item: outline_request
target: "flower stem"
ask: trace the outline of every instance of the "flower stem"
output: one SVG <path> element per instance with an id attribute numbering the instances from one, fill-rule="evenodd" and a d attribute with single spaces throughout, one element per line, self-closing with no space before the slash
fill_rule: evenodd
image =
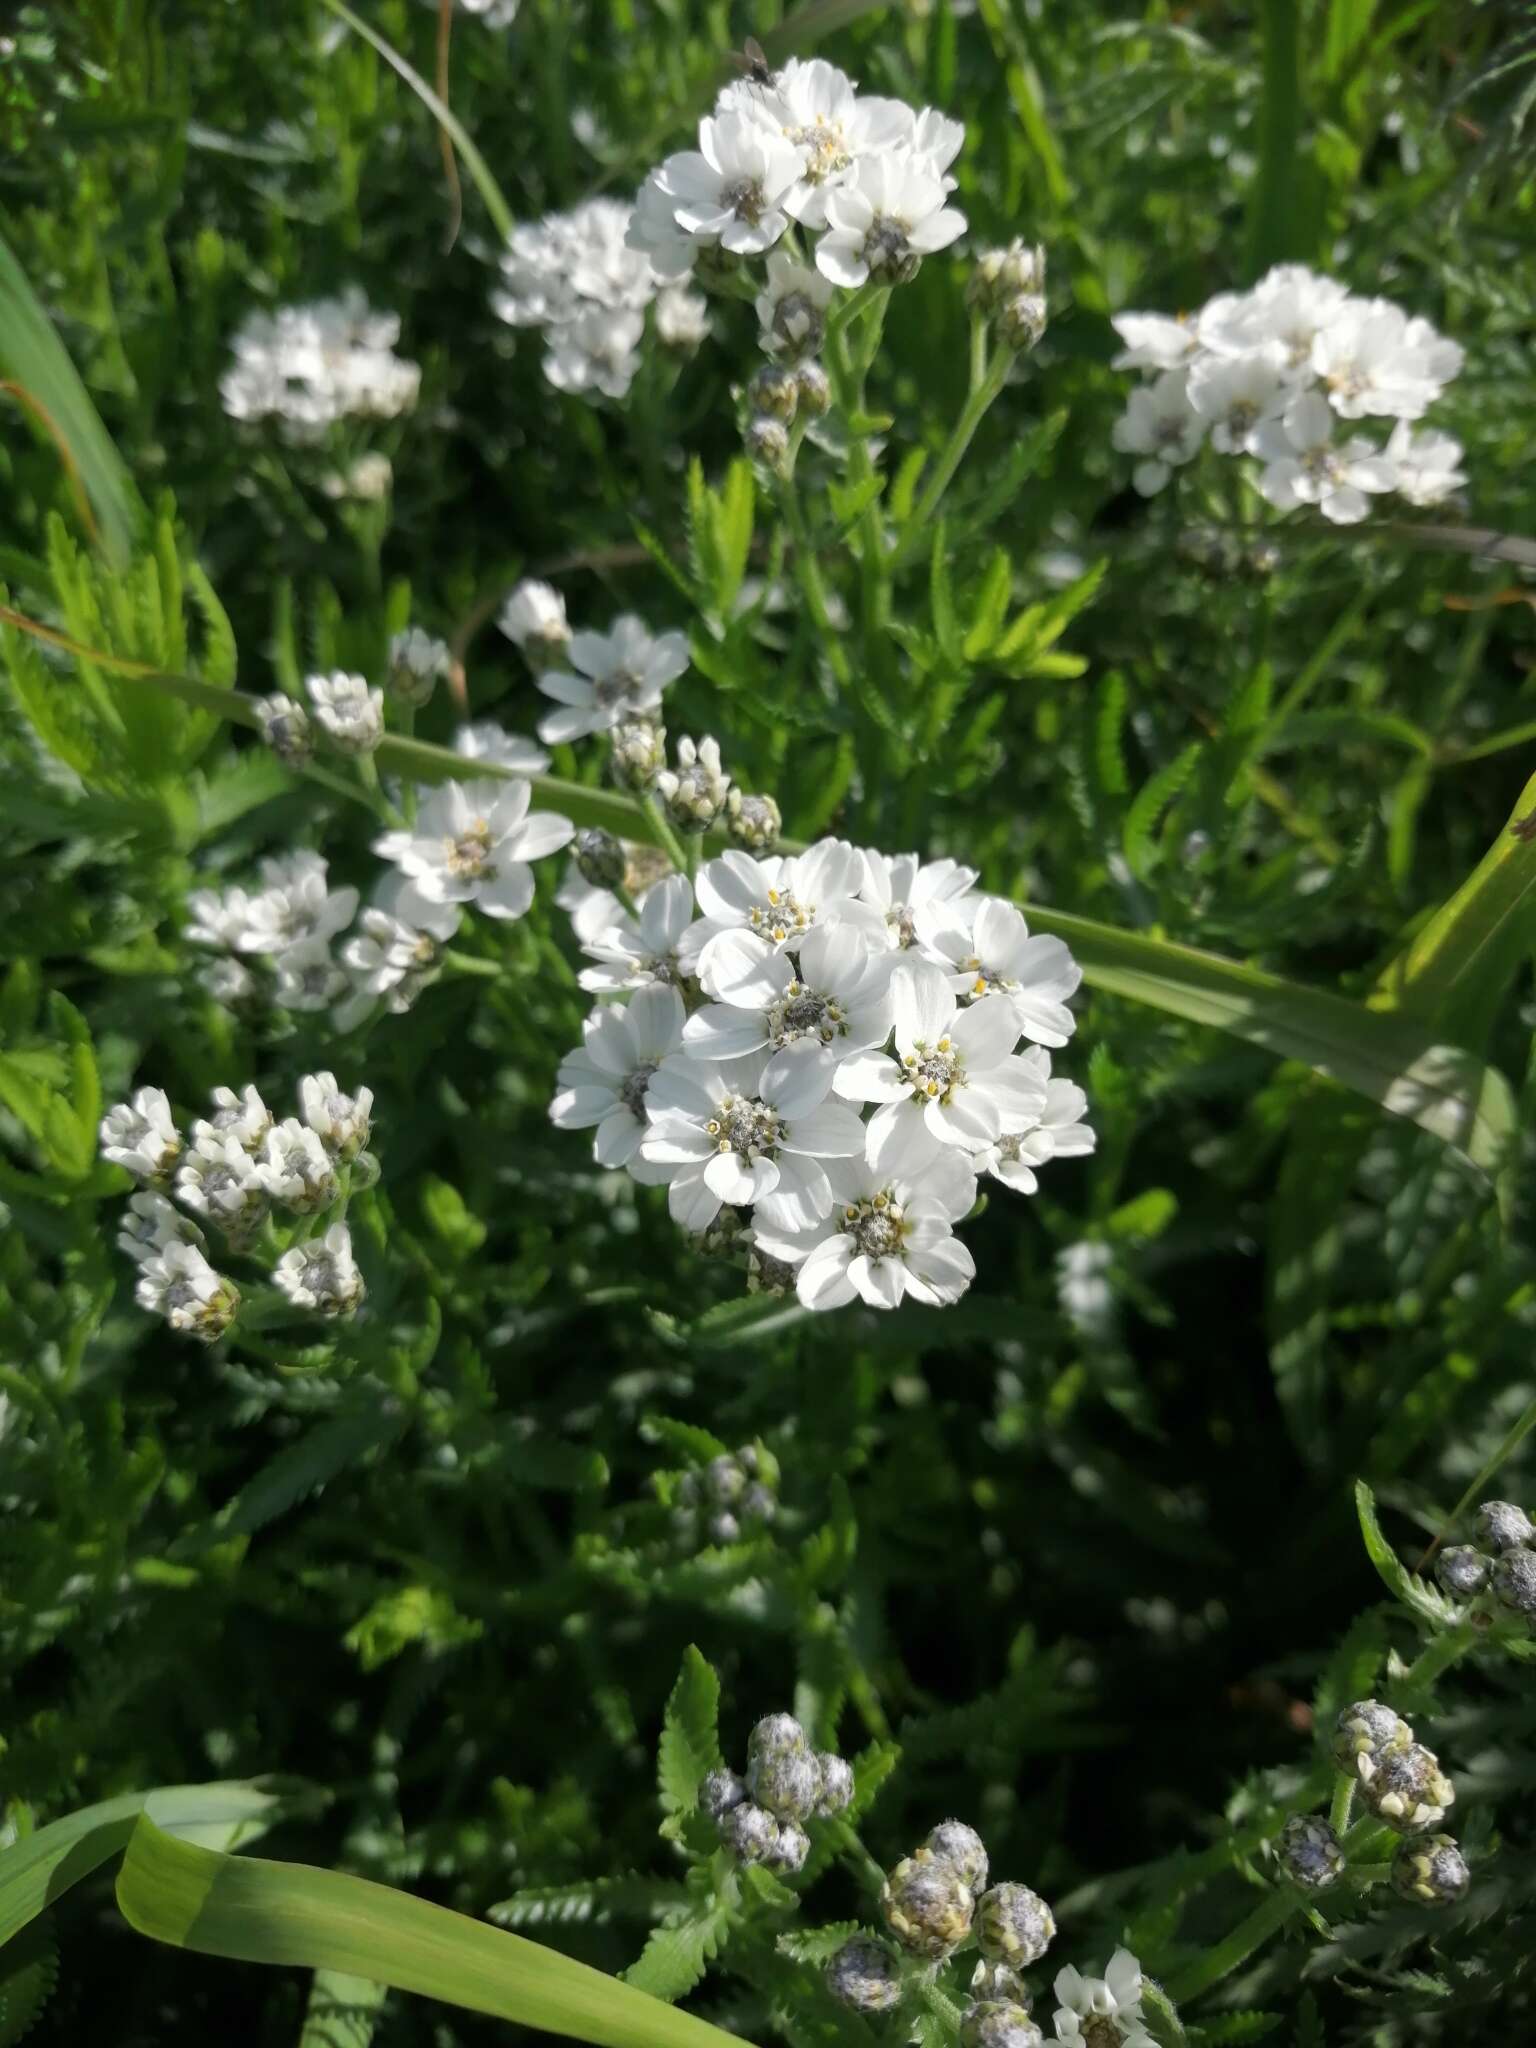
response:
<path id="1" fill-rule="evenodd" d="M 987 411 L 1002 390 L 1014 358 L 1012 350 L 999 346 L 979 382 L 969 395 L 939 461 L 917 503 L 896 552 L 895 565 L 899 567 L 926 543 L 932 520 Z"/>
<path id="2" fill-rule="evenodd" d="M 1404 1687 L 1425 1688 L 1434 1683 L 1477 1639 L 1477 1632 L 1470 1622 L 1464 1621 L 1455 1628 L 1444 1632 L 1427 1645 L 1404 1674 L 1401 1683 Z"/>
<path id="3" fill-rule="evenodd" d="M 1329 1823 L 1337 1837 L 1342 1837 L 1348 1827 L 1355 1788 L 1353 1779 L 1341 1772 L 1336 1780 L 1329 1812 Z"/>
<path id="4" fill-rule="evenodd" d="M 1167 1994 L 1178 2005 L 1211 1988 L 1247 1960 L 1269 1937 L 1280 1929 L 1304 1904 L 1303 1894 L 1286 1886 L 1270 1891 L 1263 1901 L 1220 1942 L 1167 1984 Z"/>
<path id="5" fill-rule="evenodd" d="M 641 806 L 658 844 L 679 873 L 690 874 L 688 856 L 660 806 L 652 795 L 647 794 L 641 798 Z"/>

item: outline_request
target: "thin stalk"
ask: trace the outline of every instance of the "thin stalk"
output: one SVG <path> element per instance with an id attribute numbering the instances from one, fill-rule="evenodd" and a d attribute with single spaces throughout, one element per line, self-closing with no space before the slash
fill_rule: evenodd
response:
<path id="1" fill-rule="evenodd" d="M 1300 1892 L 1289 1887 L 1272 1889 L 1258 1906 L 1221 1941 L 1167 1983 L 1167 1995 L 1179 2006 L 1215 1985 L 1243 1963 L 1304 1906 L 1304 1898 Z"/>
<path id="2" fill-rule="evenodd" d="M 1012 351 L 1000 345 L 977 386 L 970 392 L 936 468 L 922 491 L 895 555 L 895 566 L 900 567 L 925 545 L 934 515 L 988 410 L 1001 392 L 1014 359 Z"/>
<path id="3" fill-rule="evenodd" d="M 648 794 L 640 798 L 640 808 L 650 826 L 653 840 L 666 854 L 678 873 L 688 874 L 688 857 L 680 841 L 655 798 Z"/>
<path id="4" fill-rule="evenodd" d="M 986 375 L 988 352 L 989 324 L 981 313 L 973 313 L 971 320 L 969 380 L 969 390 L 972 394 L 980 387 Z"/>
<path id="5" fill-rule="evenodd" d="M 1336 1780 L 1329 1811 L 1329 1824 L 1337 1837 L 1342 1838 L 1348 1829 L 1355 1788 L 1354 1779 L 1340 1772 Z"/>
<path id="6" fill-rule="evenodd" d="M 1477 1641 L 1478 1633 L 1470 1622 L 1463 1621 L 1457 1628 L 1444 1632 L 1427 1645 L 1404 1674 L 1400 1683 L 1406 1688 L 1428 1688 Z"/>
<path id="7" fill-rule="evenodd" d="M 1444 754 L 1436 765 L 1442 767 L 1458 767 L 1536 740 L 1536 720 L 1509 729 L 1469 746 Z"/>

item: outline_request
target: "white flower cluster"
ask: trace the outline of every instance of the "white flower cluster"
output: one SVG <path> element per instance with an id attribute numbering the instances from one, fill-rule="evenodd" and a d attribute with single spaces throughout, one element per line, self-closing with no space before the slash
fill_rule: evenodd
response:
<path id="1" fill-rule="evenodd" d="M 597 1163 L 667 1187 L 672 1217 L 691 1234 L 720 1233 L 722 1209 L 737 1210 L 761 1280 L 795 1288 L 805 1306 L 827 1310 L 855 1299 L 892 1309 L 906 1296 L 931 1305 L 956 1301 L 975 1274 L 970 1254 L 953 1232 L 974 1205 L 980 1174 L 1032 1193 L 1039 1166 L 1093 1149 L 1082 1090 L 1051 1075 L 1050 1051 L 1070 1038 L 1080 970 L 1062 940 L 1033 934 L 1015 906 L 975 891 L 976 872 L 951 861 L 887 856 L 830 838 L 793 857 L 756 858 L 735 849 L 702 866 L 694 884 L 679 874 L 654 884 L 632 918 L 613 897 L 585 899 L 577 935 L 590 961 L 581 985 L 605 997 L 585 1023 L 583 1044 L 564 1060 L 550 1116 L 561 1129 L 594 1129 Z"/>
<path id="2" fill-rule="evenodd" d="M 965 230 L 964 217 L 946 203 L 956 181 L 947 173 L 964 140 L 964 126 L 931 109 L 920 112 L 895 99 L 860 94 L 851 78 L 823 59 L 791 59 L 766 82 L 745 79 L 727 86 L 699 128 L 698 149 L 673 154 L 651 173 L 637 198 L 627 240 L 665 277 L 682 277 L 704 256 L 753 257 L 765 254 L 795 229 L 815 236 L 815 268 L 832 284 L 854 289 L 870 279 L 887 285 L 910 280 L 924 255 L 946 248 Z"/>
<path id="3" fill-rule="evenodd" d="M 1443 433 L 1413 427 L 1464 366 L 1461 347 L 1387 299 L 1355 297 L 1342 284 L 1299 265 L 1281 265 L 1246 293 L 1221 293 L 1188 317 L 1126 312 L 1112 322 L 1125 346 L 1115 366 L 1143 371 L 1149 380 L 1133 392 L 1112 436 L 1116 449 L 1139 457 L 1132 479 L 1143 496 L 1157 492 L 1209 442 L 1221 454 L 1257 457 L 1263 464 L 1257 488 L 1278 511 L 1309 503 L 1335 524 L 1354 524 L 1366 517 L 1371 497 L 1394 492 L 1415 507 L 1438 505 L 1463 483 L 1461 444 Z M 1349 427 L 1367 418 L 1396 421 L 1384 446 Z"/>
<path id="4" fill-rule="evenodd" d="M 393 418 L 415 406 L 420 384 L 420 367 L 392 353 L 401 327 L 397 315 L 371 310 L 361 289 L 353 285 L 334 298 L 249 315 L 232 340 L 234 364 L 221 380 L 220 390 L 225 413 L 240 421 L 276 420 L 285 439 L 295 443 L 314 442 L 341 420 L 352 417 Z"/>
<path id="5" fill-rule="evenodd" d="M 646 309 L 654 303 L 656 332 L 665 345 L 688 350 L 699 345 L 708 335 L 708 310 L 702 298 L 660 277 L 646 255 L 629 243 L 632 207 L 614 199 L 595 198 L 569 212 L 516 226 L 501 260 L 503 286 L 492 297 L 493 308 L 510 326 L 541 329 L 545 342 L 544 371 L 549 383 L 564 391 L 624 398 L 639 367 Z"/>
<path id="6" fill-rule="evenodd" d="M 102 1155 L 146 1184 L 130 1198 L 118 1244 L 138 1267 L 137 1301 L 178 1331 L 211 1344 L 227 1331 L 240 1309 L 241 1291 L 209 1262 L 203 1225 L 218 1230 L 230 1254 L 250 1253 L 265 1233 L 275 1251 L 285 1237 L 299 1236 L 271 1267 L 271 1280 L 289 1305 L 328 1317 L 352 1315 L 365 1295 L 345 1222 L 333 1222 L 321 1236 L 308 1237 L 306 1223 L 280 1227 L 277 1217 L 318 1218 L 342 1201 L 354 1173 L 371 1182 L 377 1168 L 365 1151 L 371 1132 L 372 1092 L 365 1087 L 348 1096 L 328 1071 L 302 1077 L 298 1093 L 300 1116 L 276 1120 L 255 1087 L 214 1090 L 212 1117 L 194 1120 L 184 1140 L 163 1090 L 146 1087 L 105 1114 L 99 1131 Z"/>

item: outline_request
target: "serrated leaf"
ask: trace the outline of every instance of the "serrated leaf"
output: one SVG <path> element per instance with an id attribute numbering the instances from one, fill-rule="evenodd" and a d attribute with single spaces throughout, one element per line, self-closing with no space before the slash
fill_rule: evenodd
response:
<path id="1" fill-rule="evenodd" d="M 824 1965 L 851 1939 L 865 1932 L 860 1923 L 853 1921 L 843 1921 L 809 1929 L 788 1930 L 778 1936 L 776 1945 L 779 1951 L 796 1961 L 816 1965 Z"/>
<path id="2" fill-rule="evenodd" d="M 981 660 L 991 651 L 1003 626 L 1012 591 L 1012 565 L 1006 550 L 997 546 L 992 552 L 977 595 L 970 626 L 964 640 L 962 650 L 965 660 L 973 662 Z"/>
<path id="3" fill-rule="evenodd" d="M 1282 2015 L 1253 2010 L 1245 2010 L 1223 2016 L 1203 2024 L 1190 2035 L 1197 2048 L 1235 2048 L 1235 2044 L 1242 2044 L 1263 2039 L 1282 2025 Z"/>
<path id="4" fill-rule="evenodd" d="M 845 1816 L 852 1825 L 870 1810 L 884 1785 L 901 1759 L 901 1747 L 893 1742 L 874 1742 L 852 1760 L 856 1787 Z"/>
<path id="5" fill-rule="evenodd" d="M 707 1910 L 653 1931 L 637 1961 L 622 1973 L 622 1982 L 669 2004 L 688 1994 L 701 1981 L 727 1930 L 729 1924 L 724 1909 L 716 1903 Z"/>
<path id="6" fill-rule="evenodd" d="M 718 1737 L 719 1681 L 714 1669 L 692 1644 L 684 1653 L 680 1673 L 665 1707 L 663 1728 L 658 1747 L 658 1785 L 664 1811 L 670 1816 L 689 1814 L 697 1808 L 699 1789 L 706 1775 L 722 1763 Z"/>
<path id="7" fill-rule="evenodd" d="M 934 632 L 939 646 L 948 661 L 958 664 L 962 660 L 961 637 L 955 610 L 949 570 L 948 534 L 945 520 L 941 516 L 935 526 L 930 561 L 930 598 Z"/>
<path id="8" fill-rule="evenodd" d="M 1202 742 L 1193 742 L 1153 775 L 1133 800 L 1125 822 L 1123 844 L 1126 861 L 1139 880 L 1148 880 L 1157 856 L 1153 835 L 1166 809 L 1172 804 L 1191 777 L 1204 751 Z"/>
<path id="9" fill-rule="evenodd" d="M 1383 1581 L 1399 1601 L 1438 1629 L 1454 1625 L 1457 1611 L 1433 1588 L 1407 1570 L 1380 1528 L 1372 1490 L 1364 1480 L 1358 1480 L 1355 1491 L 1358 1516 L 1367 1552 Z"/>

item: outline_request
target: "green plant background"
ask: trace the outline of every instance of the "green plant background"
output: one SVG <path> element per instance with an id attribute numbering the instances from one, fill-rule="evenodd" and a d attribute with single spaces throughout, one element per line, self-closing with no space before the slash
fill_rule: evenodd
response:
<path id="1" fill-rule="evenodd" d="M 1090 1092 L 1100 1150 L 971 1226 L 980 1278 L 958 1309 L 811 1320 L 747 1297 L 544 1117 L 583 1011 L 566 922 L 549 901 L 498 946 L 502 977 L 450 979 L 359 1047 L 331 1047 L 321 1018 L 250 1029 L 199 993 L 180 934 L 184 893 L 301 842 L 365 885 L 369 826 L 204 717 L 98 670 L 90 689 L 11 633 L 0 717 L 0 1769 L 15 1831 L 132 1788 L 279 1772 L 328 1795 L 282 1823 L 274 1852 L 395 1883 L 477 1916 L 515 1892 L 669 1869 L 651 1763 L 663 1705 L 690 1641 L 720 1669 L 728 1754 L 759 1713 L 790 1704 L 848 1750 L 900 1743 L 864 1838 L 888 1862 L 951 1811 L 1059 1906 L 1065 1959 L 1100 1962 L 1124 1931 L 1157 1968 L 1199 1951 L 1249 1900 L 1230 1857 L 1187 1866 L 1310 1766 L 1313 1688 L 1338 1699 L 1382 1588 L 1359 1540 L 1350 1481 L 1363 1475 L 1410 1563 L 1534 1397 L 1528 1147 L 1507 1147 L 1501 1189 L 1438 1139 L 1249 1042 L 1095 991 L 1066 1061 Z M 667 701 L 676 731 L 716 731 L 742 784 L 779 792 L 789 830 L 962 855 L 996 888 L 1409 1015 L 1496 1065 L 1529 1121 L 1532 923 L 1505 824 L 1531 771 L 1533 592 L 1516 543 L 1494 561 L 1432 534 L 1275 527 L 1270 560 L 1222 473 L 1143 503 L 1108 441 L 1123 395 L 1109 310 L 1186 307 L 1292 257 L 1424 312 L 1469 355 L 1437 418 L 1465 442 L 1476 528 L 1531 535 L 1531 44 L 1496 5 L 811 7 L 775 48 L 823 46 L 867 85 L 964 118 L 959 197 L 978 243 L 1023 232 L 1050 250 L 1052 325 L 897 588 L 888 633 L 853 632 L 849 688 L 829 690 L 805 610 L 733 618 L 740 580 L 771 565 L 777 522 L 761 487 L 749 552 L 722 560 L 702 494 L 740 455 L 732 388 L 753 362 L 751 309 L 725 303 L 712 342 L 673 380 L 651 363 L 624 411 L 560 398 L 489 307 L 496 230 L 468 176 L 456 245 L 435 126 L 406 85 L 325 7 L 76 2 L 20 11 L 0 79 L 3 235 L 66 346 L 132 480 L 92 554 L 52 441 L 9 403 L 0 445 L 0 570 L 12 607 L 115 655 L 259 692 L 316 664 L 373 668 L 402 614 L 465 641 L 471 703 L 530 731 L 535 695 L 488 614 L 519 574 L 551 574 L 584 624 L 627 608 L 692 630 L 696 664 Z M 125 1180 L 93 1159 L 98 1106 L 149 1080 L 194 1109 L 216 1082 L 283 1090 L 318 1064 L 373 1086 L 384 1179 L 359 1232 L 375 1313 L 342 1359 L 211 1360 L 145 1322 L 111 1240 Z M 777 8 L 527 0 L 512 32 L 456 19 L 451 102 L 520 219 L 634 185 L 707 105 L 729 44 L 781 26 Z M 1468 1839 L 1500 1845 L 1496 1868 L 1427 1954 L 1414 1925 L 1310 1946 L 1318 2005 L 1297 2007 L 1306 1944 L 1269 1955 L 1247 1989 L 1301 2042 L 1515 2039 L 1531 2020 L 1533 1711 L 1520 1665 L 1482 1669 L 1446 1713 Z M 223 418 L 217 382 L 242 315 L 354 282 L 399 312 L 424 384 L 416 415 L 375 436 L 396 468 L 388 514 L 326 500 L 311 466 Z M 96 1883 L 48 1916 L 62 1968 L 37 2039 L 296 2041 L 309 1983 L 141 1944 Z M 871 383 L 893 480 L 910 449 L 939 450 L 967 389 L 964 259 L 954 256 L 896 295 Z M 688 1559 L 652 1486 L 708 1446 L 696 1431 L 776 1452 L 786 1509 L 769 1537 Z M 635 1958 L 648 1920 L 595 1901 L 520 1925 L 609 1970 Z M 378 2042 L 488 2041 L 496 2022 L 393 1999 Z M 1108 1311 L 1090 1325 L 1064 1309 L 1056 1261 L 1084 1242 L 1104 1248 Z M 397 0 L 365 15 L 430 77 L 434 13 Z M 757 1994 L 712 1983 L 695 2008 L 765 2038 Z M 1430 922 L 1495 845 L 1508 856 L 1468 921 Z M 855 513 L 826 495 L 817 551 L 844 575 Z M 91 705 L 133 706 L 123 752 L 105 759 Z M 1010 653 L 982 630 L 999 594 L 1023 626 Z M 860 1910 L 832 1871 L 810 1918 Z M 139 495 L 160 521 L 112 561 Z M 1530 1455 L 1518 1449 L 1497 1490 L 1530 1498 Z M 452 736 L 442 696 L 417 730 Z"/>

